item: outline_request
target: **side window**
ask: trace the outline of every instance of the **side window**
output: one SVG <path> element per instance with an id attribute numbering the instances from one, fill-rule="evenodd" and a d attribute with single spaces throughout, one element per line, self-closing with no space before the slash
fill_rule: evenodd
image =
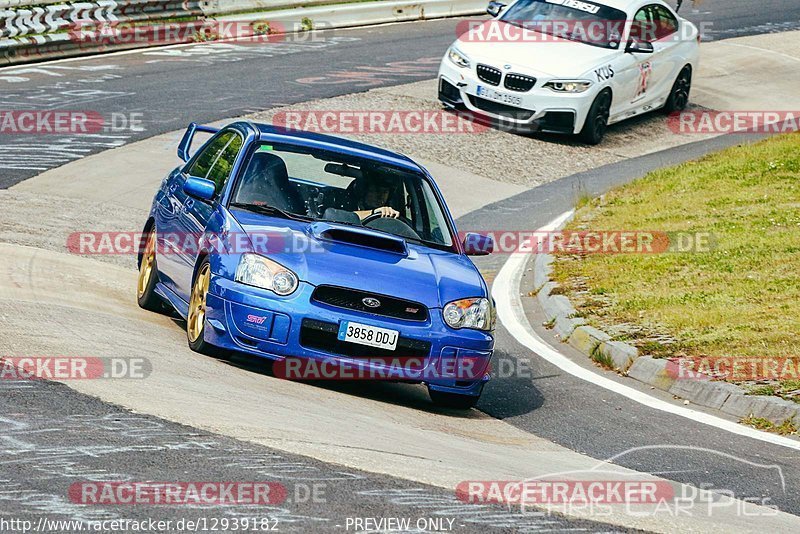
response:
<path id="1" fill-rule="evenodd" d="M 243 139 L 237 134 L 231 132 L 232 138 L 228 144 L 224 148 L 209 172 L 207 178 L 215 183 L 217 196 L 221 192 L 230 176 L 235 162 L 243 143 Z"/>
<path id="2" fill-rule="evenodd" d="M 221 153 L 223 149 L 227 146 L 231 139 L 235 134 L 230 132 L 218 136 L 205 147 L 195 160 L 187 172 L 191 176 L 202 178 L 206 178 L 209 172 Z"/>
<path id="3" fill-rule="evenodd" d="M 655 40 L 655 34 L 654 30 L 652 6 L 645 6 L 638 11 L 635 16 L 631 26 L 630 37 L 642 41 L 650 42 Z"/>
<path id="4" fill-rule="evenodd" d="M 657 18 L 656 35 L 656 39 L 662 39 L 675 33 L 678 31 L 678 21 L 670 11 L 663 6 L 658 5 L 653 7 Z"/>

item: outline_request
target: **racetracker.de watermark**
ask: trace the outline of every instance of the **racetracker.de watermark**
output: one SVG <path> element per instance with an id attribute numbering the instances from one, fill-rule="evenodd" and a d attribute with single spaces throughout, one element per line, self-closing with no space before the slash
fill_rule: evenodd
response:
<path id="1" fill-rule="evenodd" d="M 325 251 L 324 247 L 318 242 L 292 232 L 255 231 L 251 232 L 229 232 L 223 242 L 217 234 L 199 232 L 165 232 L 157 234 L 156 250 L 159 255 L 196 255 L 202 252 L 214 254 L 233 254 L 256 253 L 262 254 L 279 253 L 320 253 Z M 91 232 L 74 232 L 68 236 L 66 246 L 70 253 L 80 255 L 136 255 L 144 250 L 149 235 L 141 232 Z"/>
<path id="2" fill-rule="evenodd" d="M 254 505 L 265 506 L 282 504 L 287 498 L 286 486 L 276 482 L 244 482 L 206 481 L 186 482 L 182 481 L 168 482 L 101 482 L 87 481 L 73 483 L 67 492 L 71 503 L 82 505 L 163 505 L 172 506 L 187 505 L 191 506 L 204 505 Z"/>
<path id="3" fill-rule="evenodd" d="M 665 371 L 668 376 L 677 380 L 707 380 L 712 379 L 738 382 L 751 381 L 779 381 L 800 380 L 800 357 L 748 357 L 722 356 L 714 357 L 700 356 L 676 358 L 668 360 Z"/>
<path id="4" fill-rule="evenodd" d="M 478 19 L 460 21 L 456 27 L 456 34 L 459 41 L 464 42 L 493 43 L 568 43 L 577 41 L 612 48 L 618 47 L 625 32 L 628 20 L 622 19 L 608 19 L 593 18 L 584 20 L 577 19 L 521 20 L 508 19 L 487 21 Z M 692 26 L 682 25 L 676 30 L 669 22 L 643 22 L 637 21 L 632 30 L 632 35 L 643 42 L 675 42 L 688 40 L 697 36 Z M 702 33 L 707 33 L 710 23 L 702 23 Z"/>
<path id="5" fill-rule="evenodd" d="M 69 36 L 71 42 L 94 47 L 126 45 L 135 45 L 156 46 L 194 42 L 217 41 L 240 41 L 246 43 L 275 43 L 287 40 L 287 34 L 295 30 L 281 22 L 265 20 L 251 22 L 235 21 L 196 20 L 196 21 L 159 23 L 155 24 L 137 24 L 126 22 L 116 22 L 98 23 L 89 21 L 76 23 L 70 31 Z M 321 38 L 310 36 L 308 38 Z"/>
<path id="6" fill-rule="evenodd" d="M 494 253 L 510 254 L 519 253 L 569 255 L 575 254 L 580 255 L 658 254 L 673 253 L 705 253 L 715 250 L 716 242 L 714 234 L 707 232 L 676 232 L 633 230 L 622 230 L 540 231 L 536 230 L 530 231 L 485 230 L 478 233 L 492 238 Z M 480 248 L 488 245 L 475 233 L 461 232 L 460 236 L 468 248 Z"/>
<path id="7" fill-rule="evenodd" d="M 0 110 L 0 134 L 11 135 L 88 135 L 101 133 L 144 132 L 144 114 L 140 112 L 127 113 L 121 112 L 114 112 L 106 116 L 96 111 L 88 110 Z"/>
<path id="8" fill-rule="evenodd" d="M 273 366 L 273 375 L 279 378 L 297 381 L 356 381 L 360 380 L 373 381 L 404 379 L 402 380 L 426 381 L 436 379 L 452 379 L 462 381 L 477 381 L 489 373 L 495 378 L 533 378 L 532 370 L 526 362 L 502 359 L 492 362 L 487 355 L 460 355 L 437 358 L 396 356 L 369 356 L 353 360 L 301 358 L 288 358 L 276 361 Z"/>
<path id="9" fill-rule="evenodd" d="M 795 133 L 800 131 L 800 111 L 763 110 L 759 111 L 709 111 L 696 110 L 673 113 L 668 117 L 667 124 L 671 131 L 676 134 L 705 134 L 764 133 L 768 134 Z"/>
<path id="10" fill-rule="evenodd" d="M 457 497 L 464 503 L 473 504 L 539 505 L 554 504 L 656 504 L 673 499 L 675 494 L 672 484 L 666 481 L 648 480 L 534 480 L 512 481 L 463 481 L 456 488 Z"/>
<path id="11" fill-rule="evenodd" d="M 489 130 L 489 125 L 480 123 L 473 113 L 458 111 L 432 110 L 316 110 L 312 111 L 281 111 L 276 113 L 273 119 L 273 124 L 288 131 L 306 131 L 329 134 L 391 134 L 396 135 L 419 134 L 477 134 Z"/>
<path id="12" fill-rule="evenodd" d="M 146 379 L 152 374 L 152 364 L 148 358 L 138 357 L 92 357 L 70 356 L 36 356 L 10 357 L 2 356 L 0 360 L 0 380 L 91 380 L 114 379 Z"/>

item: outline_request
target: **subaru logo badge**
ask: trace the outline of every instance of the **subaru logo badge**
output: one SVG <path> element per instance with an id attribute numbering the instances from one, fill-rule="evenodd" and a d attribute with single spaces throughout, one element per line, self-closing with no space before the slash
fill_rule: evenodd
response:
<path id="1" fill-rule="evenodd" d="M 362 303 L 366 306 L 370 308 L 377 308 L 381 306 L 381 302 L 377 299 L 369 297 L 362 299 Z"/>
<path id="2" fill-rule="evenodd" d="M 507 64 L 503 66 L 505 70 L 509 70 L 513 67 L 511 65 Z"/>

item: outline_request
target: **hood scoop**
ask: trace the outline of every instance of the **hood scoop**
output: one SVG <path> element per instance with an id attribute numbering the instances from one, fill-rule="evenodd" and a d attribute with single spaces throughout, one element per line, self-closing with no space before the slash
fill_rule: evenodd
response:
<path id="1" fill-rule="evenodd" d="M 403 255 L 408 255 L 408 250 L 404 239 L 375 231 L 368 228 L 361 228 L 349 226 L 331 224 L 326 222 L 316 222 L 309 227 L 310 233 L 319 240 L 352 245 Z"/>

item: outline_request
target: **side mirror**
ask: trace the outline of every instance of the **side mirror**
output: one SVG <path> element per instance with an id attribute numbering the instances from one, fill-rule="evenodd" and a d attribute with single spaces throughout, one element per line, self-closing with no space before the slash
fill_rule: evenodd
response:
<path id="1" fill-rule="evenodd" d="M 489 236 L 476 233 L 467 233 L 464 238 L 463 245 L 465 254 L 469 256 L 485 256 L 494 252 L 494 240 Z"/>
<path id="2" fill-rule="evenodd" d="M 209 180 L 190 176 L 186 180 L 183 187 L 183 191 L 190 196 L 203 200 L 212 200 L 216 191 L 215 183 Z"/>
<path id="3" fill-rule="evenodd" d="M 486 12 L 493 17 L 497 17 L 502 11 L 506 6 L 506 4 L 494 1 L 491 1 L 488 5 Z"/>
<path id="4" fill-rule="evenodd" d="M 651 54 L 655 51 L 652 43 L 644 41 L 641 41 L 635 38 L 630 38 L 627 44 L 625 51 L 627 53 Z"/>

